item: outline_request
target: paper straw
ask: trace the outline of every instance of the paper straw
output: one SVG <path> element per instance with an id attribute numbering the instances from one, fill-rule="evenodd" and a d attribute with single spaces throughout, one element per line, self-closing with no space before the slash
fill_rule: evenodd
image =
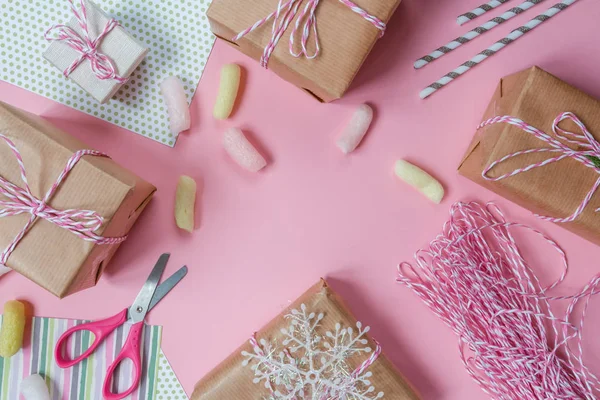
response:
<path id="1" fill-rule="evenodd" d="M 414 65 L 415 69 L 421 68 L 433 61 L 454 50 L 462 45 L 467 43 L 479 36 L 504 23 L 518 15 L 528 10 L 534 6 L 541 3 L 546 0 L 527 0 L 518 6 L 512 8 L 500 16 L 494 18 L 463 35 L 455 39 L 444 46 L 439 48 L 428 55 L 423 57 L 416 61 Z"/>
<path id="2" fill-rule="evenodd" d="M 507 36 L 494 44 L 437 81 L 421 91 L 420 96 L 423 99 L 428 97 L 435 92 L 448 84 L 474 67 L 501 50 L 538 26 L 551 18 L 574 3 L 579 0 L 565 0 L 556 4 L 542 14 L 539 15 L 524 25 L 513 31 Z"/>
<path id="3" fill-rule="evenodd" d="M 483 4 L 476 8 L 471 11 L 461 15 L 457 19 L 457 24 L 462 25 L 490 11 L 511 0 L 492 0 L 487 3 Z"/>

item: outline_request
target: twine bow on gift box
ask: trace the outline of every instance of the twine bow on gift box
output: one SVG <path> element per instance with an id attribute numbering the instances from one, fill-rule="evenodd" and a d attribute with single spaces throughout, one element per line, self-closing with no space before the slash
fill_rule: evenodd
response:
<path id="1" fill-rule="evenodd" d="M 549 145 L 550 147 L 525 150 L 512 153 L 492 162 L 482 173 L 482 177 L 487 180 L 496 182 L 537 168 L 569 158 L 577 161 L 600 174 L 600 144 L 593 136 L 581 120 L 574 113 L 566 112 L 560 114 L 553 122 L 552 129 L 556 137 L 551 136 L 517 118 L 509 116 L 498 116 L 483 122 L 479 125 L 478 129 L 497 123 L 507 123 L 518 127 Z M 489 177 L 488 173 L 496 166 L 510 159 L 524 155 L 537 153 L 549 153 L 557 155 L 542 161 L 528 165 L 497 177 Z M 583 213 L 600 185 L 600 176 L 571 216 L 564 218 L 558 218 L 536 215 L 545 220 L 558 223 L 572 222 Z M 575 133 L 563 130 L 558 125 L 565 120 L 570 120 L 578 126 L 582 133 Z M 577 149 L 571 148 L 569 144 L 577 147 Z M 596 211 L 600 211 L 599 207 Z"/>
<path id="2" fill-rule="evenodd" d="M 317 57 L 320 52 L 320 48 L 317 27 L 316 10 L 321 0 L 308 0 L 306 5 L 297 18 L 294 28 L 290 36 L 289 45 L 289 51 L 292 56 L 297 58 L 304 56 L 308 59 L 313 59 Z M 298 13 L 300 6 L 304 0 L 279 0 L 277 10 L 260 20 L 250 27 L 236 35 L 232 40 L 236 42 L 240 39 L 259 28 L 272 19 L 273 19 L 272 32 L 272 36 L 264 51 L 260 61 L 262 67 L 267 68 L 269 60 L 276 46 L 287 29 Z M 386 24 L 378 18 L 370 14 L 350 0 L 338 0 L 352 11 L 358 14 L 371 23 L 380 31 L 380 38 L 384 33 L 386 28 Z M 295 37 L 300 29 L 302 33 L 300 42 L 301 46 L 301 50 L 297 52 L 294 50 L 295 44 Z M 313 35 L 315 49 L 312 55 L 308 50 L 307 45 L 311 35 L 311 30 Z"/>
<path id="3" fill-rule="evenodd" d="M 121 83 L 127 82 L 126 78 L 118 76 L 114 64 L 108 56 L 99 51 L 99 46 L 102 41 L 115 27 L 119 26 L 119 22 L 114 19 L 110 19 L 100 34 L 92 40 L 89 30 L 86 5 L 84 4 L 85 0 L 80 0 L 81 9 L 79 12 L 72 0 L 68 0 L 74 15 L 82 31 L 81 35 L 76 32 L 73 28 L 62 24 L 53 26 L 46 31 L 44 36 L 47 41 L 61 41 L 75 50 L 80 54 L 73 62 L 63 73 L 66 78 L 86 59 L 90 60 L 91 69 L 97 78 L 103 80 L 108 80 L 113 79 Z"/>
<path id="4" fill-rule="evenodd" d="M 82 239 L 99 245 L 108 244 L 116 244 L 125 240 L 127 236 L 119 237 L 103 237 L 95 233 L 105 222 L 104 218 L 95 211 L 74 209 L 60 210 L 51 207 L 48 203 L 75 165 L 86 155 L 101 157 L 108 157 L 106 154 L 92 150 L 79 150 L 73 154 L 55 182 L 42 199 L 35 198 L 29 185 L 22 156 L 12 141 L 0 133 L 0 138 L 9 146 L 15 157 L 19 167 L 23 187 L 17 186 L 0 176 L 0 195 L 6 199 L 0 199 L 0 217 L 6 217 L 24 214 L 30 214 L 30 218 L 18 234 L 0 255 L 0 266 L 4 267 L 8 259 L 18 244 L 33 225 L 37 218 L 42 218 L 60 227 L 68 230 Z"/>

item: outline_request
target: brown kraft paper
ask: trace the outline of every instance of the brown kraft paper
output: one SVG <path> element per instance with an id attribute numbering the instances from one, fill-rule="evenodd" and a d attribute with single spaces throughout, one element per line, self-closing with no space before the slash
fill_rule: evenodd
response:
<path id="1" fill-rule="evenodd" d="M 256 360 L 244 366 L 243 362 L 245 358 L 242 352 L 255 353 L 250 343 L 246 342 L 228 358 L 201 380 L 197 384 L 190 400 L 220 400 L 225 399 L 248 400 L 269 399 L 270 394 L 269 390 L 265 388 L 264 381 L 253 383 L 255 376 L 251 366 L 256 364 Z M 285 317 L 295 310 L 301 310 L 302 304 L 306 306 L 307 312 L 324 313 L 317 329 L 318 334 L 325 340 L 325 331 L 335 332 L 335 326 L 339 323 L 343 327 L 353 327 L 355 335 L 357 330 L 357 322 L 340 297 L 330 289 L 325 281 L 321 280 L 301 296 L 279 315 L 256 334 L 256 340 L 265 340 L 270 343 L 275 344 L 278 352 L 283 348 L 282 344 L 284 339 L 281 329 L 290 327 L 290 319 Z M 370 395 L 374 399 L 379 392 L 383 392 L 383 399 L 406 400 L 415 400 L 419 398 L 392 364 L 382 353 L 368 369 L 373 374 L 369 379 L 374 390 Z M 348 357 L 349 370 L 353 371 L 367 359 L 371 353 Z M 372 349 L 376 348 L 375 342 L 369 337 L 367 346 Z M 309 394 L 305 393 L 307 399 Z M 368 324 L 364 323 L 363 328 Z"/>
<path id="2" fill-rule="evenodd" d="M 119 245 L 96 245 L 80 238 L 71 232 L 39 217 L 7 260 L 6 266 L 13 269 L 60 298 L 95 285 Z M 84 156 L 71 171 L 48 204 L 57 210 L 74 209 L 94 210 L 105 218 L 105 223 L 97 233 L 107 237 L 119 237 L 127 234 L 155 191 L 155 187 L 107 158 Z M 56 181 L 75 151 L 90 148 L 42 118 L 0 102 L 0 132 L 14 142 L 22 156 L 32 194 L 39 200 Z M 30 213 L 0 218 L 0 251 L 4 250 L 22 229 L 29 218 Z M 3 140 L 0 144 L 0 175 L 18 186 L 23 186 L 15 156 Z"/>
<path id="3" fill-rule="evenodd" d="M 316 14 L 321 52 L 315 59 L 295 58 L 289 52 L 289 40 L 298 16 L 291 23 L 276 47 L 269 61 L 268 68 L 284 79 L 313 95 L 321 101 L 328 102 L 341 98 L 348 88 L 379 37 L 381 32 L 371 23 L 337 0 L 323 0 L 319 3 Z M 272 20 L 235 43 L 231 41 L 236 35 L 270 14 L 277 9 L 279 0 L 214 0 L 210 6 L 207 14 L 213 33 L 255 60 L 259 60 L 272 35 Z M 368 13 L 387 23 L 402 0 L 354 0 L 356 4 Z M 312 52 L 314 48 L 312 37 L 307 48 Z M 300 31 L 295 41 L 297 46 L 295 50 L 299 49 Z M 305 2 L 300 5 L 301 11 L 306 6 Z"/>
<path id="4" fill-rule="evenodd" d="M 535 213 L 555 218 L 564 218 L 573 214 L 600 176 L 596 171 L 570 158 L 553 163 L 495 182 L 484 180 L 481 172 L 494 161 L 514 152 L 529 149 L 548 147 L 546 143 L 517 127 L 507 124 L 493 124 L 477 132 L 458 169 L 460 174 Z M 600 138 L 600 102 L 590 96 L 537 67 L 533 67 L 502 79 L 495 92 L 483 119 L 501 115 L 516 117 L 554 137 L 552 126 L 554 119 L 563 112 L 572 112 L 581 120 L 596 139 Z M 575 221 L 559 225 L 594 243 L 600 244 L 600 215 L 594 211 L 600 206 L 600 193 L 597 193 L 581 215 Z M 488 177 L 495 177 L 552 157 L 547 153 L 522 155 L 508 160 L 498 165 L 488 173 Z M 582 133 L 572 121 L 562 121 L 560 127 L 571 132 Z"/>

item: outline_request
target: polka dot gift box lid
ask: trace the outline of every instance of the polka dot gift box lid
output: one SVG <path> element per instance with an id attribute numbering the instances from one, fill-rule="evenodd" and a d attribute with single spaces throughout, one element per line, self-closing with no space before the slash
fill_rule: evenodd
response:
<path id="1" fill-rule="evenodd" d="M 205 14 L 211 0 L 95 0 L 96 4 L 108 14 L 117 19 L 131 35 L 149 49 L 149 53 L 127 82 L 107 104 L 100 104 L 76 84 L 63 76 L 61 72 L 43 58 L 42 54 L 48 46 L 43 34 L 51 25 L 67 23 L 73 16 L 68 0 L 0 0 L 0 42 L 4 44 L 0 50 L 0 79 L 94 116 L 169 146 L 173 146 L 178 138 L 169 131 L 168 114 L 160 93 L 159 84 L 166 77 L 174 75 L 181 77 L 189 103 L 191 101 L 214 42 Z"/>

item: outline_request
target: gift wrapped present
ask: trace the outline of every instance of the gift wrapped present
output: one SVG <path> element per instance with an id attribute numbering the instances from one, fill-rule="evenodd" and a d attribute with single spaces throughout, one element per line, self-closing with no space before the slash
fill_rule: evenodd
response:
<path id="1" fill-rule="evenodd" d="M 359 399 L 368 400 L 379 399 L 414 400 L 418 397 L 382 352 L 380 345 L 368 336 L 369 328 L 356 320 L 340 298 L 321 280 L 294 302 L 276 318 L 269 323 L 196 385 L 192 400 L 217 400 L 225 399 L 248 400 L 268 399 L 273 400 L 296 399 Z"/>
<path id="2" fill-rule="evenodd" d="M 92 150 L 42 118 L 0 102 L 0 262 L 2 270 L 13 269 L 59 297 L 65 296 L 95 285 L 109 261 L 156 190 L 154 186 L 121 167 L 102 153 Z"/>
<path id="3" fill-rule="evenodd" d="M 376 42 L 383 35 L 387 23 L 402 0 L 382 0 L 378 1 L 360 0 L 291 0 L 287 1 L 271 0 L 213 0 L 207 14 L 213 31 L 217 37 L 224 39 L 286 80 L 303 89 L 323 101 L 327 102 L 340 98 L 346 91 Z"/>
<path id="4" fill-rule="evenodd" d="M 597 211 L 600 206 L 600 193 L 596 193 L 600 179 L 600 102 L 539 68 L 535 67 L 502 79 L 495 92 L 480 126 L 459 167 L 460 174 L 510 200 L 534 212 L 544 219 L 558 223 L 573 232 L 595 243 L 600 245 L 600 216 Z"/>
<path id="5" fill-rule="evenodd" d="M 42 55 L 61 71 L 64 75 L 72 80 L 101 103 L 105 103 L 115 94 L 146 56 L 148 49 L 131 36 L 116 20 L 111 18 L 106 14 L 94 3 L 88 0 L 80 0 L 80 7 L 75 6 L 74 0 L 69 0 L 74 16 L 66 25 L 56 25 L 47 30 L 45 37 L 51 43 Z"/>

